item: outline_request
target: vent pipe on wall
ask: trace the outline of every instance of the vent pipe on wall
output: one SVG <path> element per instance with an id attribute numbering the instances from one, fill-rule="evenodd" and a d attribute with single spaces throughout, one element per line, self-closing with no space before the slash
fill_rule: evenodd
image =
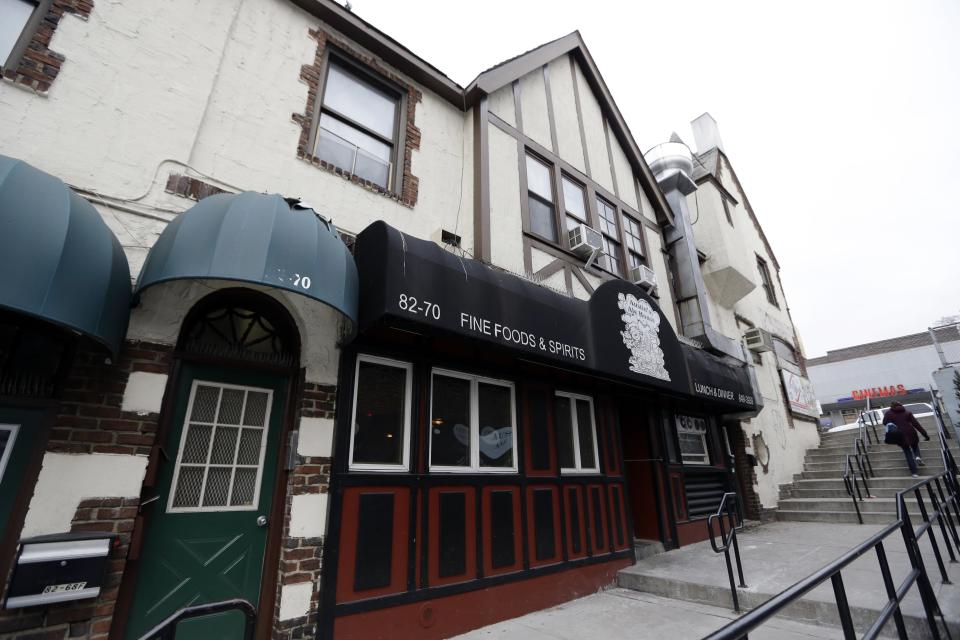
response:
<path id="1" fill-rule="evenodd" d="M 664 229 L 666 245 L 676 269 L 676 291 L 682 335 L 702 342 L 706 349 L 745 362 L 746 358 L 740 343 L 721 334 L 712 327 L 707 299 L 687 203 L 686 196 L 696 190 L 696 185 L 691 177 L 693 170 L 693 159 L 689 148 L 674 134 L 669 142 L 655 146 L 644 155 L 675 216 L 675 224 Z"/>

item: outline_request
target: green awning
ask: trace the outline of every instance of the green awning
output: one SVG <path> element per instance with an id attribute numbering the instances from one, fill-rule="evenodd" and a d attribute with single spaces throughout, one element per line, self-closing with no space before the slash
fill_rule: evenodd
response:
<path id="1" fill-rule="evenodd" d="M 101 343 L 116 356 L 126 332 L 131 295 L 129 267 L 122 247 L 94 207 L 59 180 L 20 160 L 0 155 L 0 307 L 48 321 L 86 335 Z"/>
<path id="2" fill-rule="evenodd" d="M 167 226 L 150 251 L 136 285 L 137 293 L 158 283 L 184 279 L 218 279 L 259 284 L 294 292 L 324 303 L 342 313 L 351 323 L 351 333 L 356 328 L 358 297 L 358 278 L 355 262 L 333 225 L 307 206 L 273 195 L 246 192 L 238 194 L 221 194 L 208 197 L 180 215 Z"/>

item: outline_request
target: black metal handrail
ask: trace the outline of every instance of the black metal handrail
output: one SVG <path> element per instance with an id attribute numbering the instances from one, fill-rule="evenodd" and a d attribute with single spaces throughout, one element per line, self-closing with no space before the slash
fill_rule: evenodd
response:
<path id="1" fill-rule="evenodd" d="M 245 619 L 243 640 L 253 640 L 256 624 L 256 610 L 251 603 L 243 599 L 233 599 L 218 602 L 196 605 L 183 608 L 172 614 L 139 638 L 139 640 L 175 640 L 177 624 L 185 620 L 220 613 L 231 610 L 237 610 L 243 613 Z"/>
<path id="2" fill-rule="evenodd" d="M 960 538 L 957 534 L 957 521 L 952 517 L 949 506 L 952 502 L 956 516 L 957 496 L 955 479 L 950 479 L 951 471 L 947 470 L 940 474 L 920 481 L 896 495 L 897 520 L 810 576 L 798 582 L 746 614 L 708 636 L 703 640 L 745 640 L 749 633 L 829 579 L 832 584 L 842 630 L 846 640 L 857 638 L 842 578 L 842 571 L 856 560 L 872 550 L 876 553 L 888 599 L 876 619 L 862 637 L 868 640 L 876 639 L 892 617 L 900 640 L 908 637 L 900 604 L 916 584 L 920 595 L 926 621 L 931 637 L 937 640 L 942 636 L 937 617 L 949 637 L 949 630 L 926 571 L 918 542 L 926 535 L 934 552 L 943 584 L 950 583 L 934 531 L 938 529 L 951 560 L 955 560 L 954 545 L 960 548 Z M 899 586 L 895 587 L 883 543 L 897 531 L 901 531 L 911 569 Z M 916 499 L 922 522 L 914 529 L 905 499 L 911 494 Z M 924 487 L 931 506 L 929 512 L 924 502 Z"/>
<path id="3" fill-rule="evenodd" d="M 735 611 L 740 612 L 739 600 L 733 574 L 733 570 L 730 557 L 730 550 L 732 546 L 736 562 L 740 588 L 746 588 L 737 539 L 737 531 L 743 527 L 743 518 L 737 493 L 729 492 L 724 494 L 716 513 L 708 516 L 707 523 L 711 546 L 714 552 L 724 554 L 733 603 Z M 721 545 L 718 546 L 714 529 L 714 522 L 719 522 Z M 729 530 L 726 529 L 729 522 Z"/>
<path id="4" fill-rule="evenodd" d="M 871 496 L 867 479 L 875 475 L 869 455 L 868 442 L 878 444 L 879 439 L 876 433 L 873 417 L 869 418 L 871 429 L 867 430 L 867 416 L 865 412 L 861 412 L 858 422 L 858 434 L 853 443 L 853 453 L 846 455 L 842 477 L 847 493 L 852 499 L 859 523 L 863 525 L 863 518 L 858 504 Z M 860 489 L 861 483 L 863 487 L 862 493 Z"/>

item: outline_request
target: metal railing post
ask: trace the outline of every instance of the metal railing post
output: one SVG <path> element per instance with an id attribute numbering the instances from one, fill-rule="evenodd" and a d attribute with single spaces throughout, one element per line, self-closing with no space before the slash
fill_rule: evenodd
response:
<path id="1" fill-rule="evenodd" d="M 875 548 L 885 587 L 888 597 L 891 601 L 896 600 L 897 593 L 893 581 L 882 540 Z M 904 640 L 908 638 L 902 613 L 898 602 L 893 615 L 899 639 Z"/>

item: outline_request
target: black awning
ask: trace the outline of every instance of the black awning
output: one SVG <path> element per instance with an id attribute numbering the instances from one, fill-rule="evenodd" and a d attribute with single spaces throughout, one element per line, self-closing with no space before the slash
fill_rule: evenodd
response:
<path id="1" fill-rule="evenodd" d="M 279 196 L 246 192 L 238 194 L 220 194 L 208 197 L 180 215 L 166 227 L 150 251 L 142 269 L 136 287 L 137 293 L 158 283 L 181 279 L 220 279 L 260 284 L 293 292 L 321 302 L 339 311 L 355 326 L 357 315 L 357 276 L 355 263 L 333 225 L 305 205 L 291 204 Z"/>
<path id="2" fill-rule="evenodd" d="M 684 344 L 681 347 L 683 351 L 690 377 L 690 389 L 694 396 L 715 402 L 741 412 L 751 412 L 762 408 L 755 398 L 747 365 L 733 366 L 702 350 Z"/>
<path id="3" fill-rule="evenodd" d="M 431 242 L 404 234 L 383 222 L 375 222 L 358 235 L 355 250 L 361 288 L 360 313 L 361 330 L 391 320 L 424 324 L 566 366 L 601 373 L 624 381 L 689 393 L 686 365 L 677 337 L 655 302 L 638 287 L 620 280 L 609 281 L 598 288 L 589 302 L 573 298 L 477 261 L 461 257 Z"/>
<path id="4" fill-rule="evenodd" d="M 0 274 L 0 307 L 47 321 L 85 335 L 104 345 L 116 356 L 126 332 L 131 295 L 128 263 L 121 245 L 94 207 L 58 179 L 16 159 L 0 155 Z"/>

